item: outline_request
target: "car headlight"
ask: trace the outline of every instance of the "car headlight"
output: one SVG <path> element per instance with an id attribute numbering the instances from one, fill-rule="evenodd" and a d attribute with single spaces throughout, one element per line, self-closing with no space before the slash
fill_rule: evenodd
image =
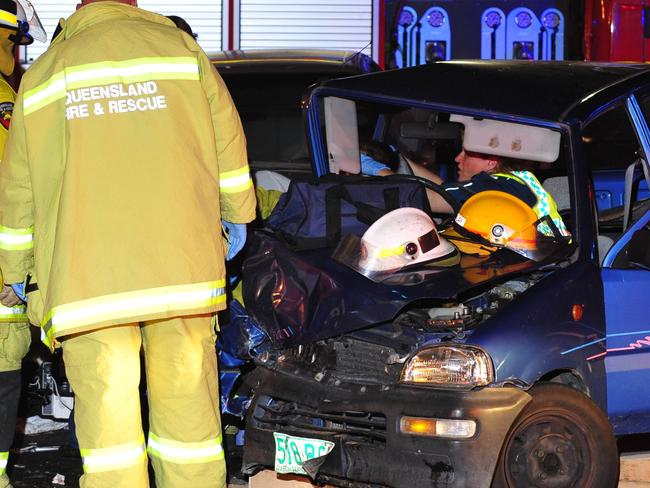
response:
<path id="1" fill-rule="evenodd" d="M 419 350 L 405 365 L 402 371 L 401 382 L 434 386 L 469 389 L 490 384 L 494 378 L 494 371 L 492 361 L 488 354 L 476 347 L 460 345 L 451 346 L 447 345 L 436 345 Z"/>

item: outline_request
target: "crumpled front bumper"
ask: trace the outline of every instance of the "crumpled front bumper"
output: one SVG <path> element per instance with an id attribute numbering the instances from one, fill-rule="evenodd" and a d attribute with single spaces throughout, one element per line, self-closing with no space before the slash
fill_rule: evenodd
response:
<path id="1" fill-rule="evenodd" d="M 528 393 L 515 387 L 489 388 L 473 391 L 453 391 L 401 385 L 391 387 L 351 385 L 347 387 L 324 385 L 313 379 L 259 367 L 255 373 L 256 393 L 247 417 L 243 465 L 243 470 L 250 474 L 262 466 L 273 467 L 275 462 L 275 444 L 273 432 L 332 441 L 336 445 L 318 471 L 316 480 L 343 487 L 391 487 L 395 488 L 452 487 L 490 487 L 501 447 L 510 427 L 531 398 Z M 408 435 L 399 432 L 400 419 L 402 415 L 449 419 L 472 419 L 478 423 L 475 436 L 465 441 Z M 291 412 L 281 415 L 269 415 L 269 411 Z"/>

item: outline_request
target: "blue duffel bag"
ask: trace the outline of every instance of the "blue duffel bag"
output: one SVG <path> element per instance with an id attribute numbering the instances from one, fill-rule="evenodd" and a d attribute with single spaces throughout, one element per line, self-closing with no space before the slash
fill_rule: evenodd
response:
<path id="1" fill-rule="evenodd" d="M 335 246 L 344 234 L 352 234 L 361 236 L 371 224 L 389 211 L 404 207 L 413 207 L 430 212 L 425 188 L 418 182 L 400 175 L 378 177 L 333 176 L 306 180 L 292 180 L 288 190 L 281 198 L 267 220 L 267 225 L 274 230 L 275 234 L 294 249 L 301 250 Z"/>

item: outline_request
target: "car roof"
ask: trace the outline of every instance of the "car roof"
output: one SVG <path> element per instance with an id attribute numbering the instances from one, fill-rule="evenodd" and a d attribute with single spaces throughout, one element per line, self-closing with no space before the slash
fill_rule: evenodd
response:
<path id="1" fill-rule="evenodd" d="M 570 119 L 586 117 L 604 104 L 642 84 L 650 84 L 650 66 L 644 64 L 567 62 L 493 61 L 451 61 L 433 63 L 410 68 L 392 70 L 347 78 L 323 81 L 318 88 L 362 91 L 363 96 L 379 97 L 396 102 L 400 99 L 441 106 L 467 113 L 481 113 L 510 114 L 521 117 L 551 122 L 564 122 Z"/>
<path id="2" fill-rule="evenodd" d="M 377 71 L 381 69 L 369 56 L 360 52 L 343 50 L 268 49 L 264 50 L 238 50 L 222 51 L 209 54 L 210 60 L 217 69 L 241 72 L 256 72 L 289 70 L 307 72 L 311 71 L 328 72 L 349 72 L 353 74 L 367 73 Z"/>

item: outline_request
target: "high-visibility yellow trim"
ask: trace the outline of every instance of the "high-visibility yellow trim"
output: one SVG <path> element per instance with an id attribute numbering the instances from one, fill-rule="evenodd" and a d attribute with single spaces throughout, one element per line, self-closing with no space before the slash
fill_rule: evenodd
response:
<path id="1" fill-rule="evenodd" d="M 159 458 L 159 459 L 179 464 L 193 464 L 213 462 L 224 459 L 224 454 L 221 434 L 216 438 L 207 441 L 192 443 L 180 442 L 161 438 L 150 432 L 149 436 L 147 449 L 150 456 Z"/>
<path id="2" fill-rule="evenodd" d="M 83 468 L 85 473 L 94 473 L 124 469 L 146 462 L 146 450 L 144 442 L 144 436 L 142 436 L 139 441 L 106 448 L 96 449 L 80 449 L 80 453 L 83 459 Z"/>
<path id="3" fill-rule="evenodd" d="M 66 96 L 66 85 L 65 72 L 61 71 L 53 75 L 49 80 L 24 94 L 23 104 L 23 108 L 26 114 L 36 111 L 53 102 Z"/>
<path id="4" fill-rule="evenodd" d="M 65 69 L 55 74 L 45 82 L 25 93 L 23 102 L 24 114 L 28 115 L 66 96 L 68 90 L 114 83 L 131 83 L 160 80 L 199 80 L 199 67 L 197 59 L 190 57 L 149 57 L 120 61 L 108 61 L 76 66 Z"/>
<path id="5" fill-rule="evenodd" d="M 557 209 L 557 206 L 551 195 L 545 190 L 534 174 L 528 171 L 515 171 L 511 173 L 497 173 L 493 175 L 517 181 L 522 184 L 527 186 L 533 193 L 538 201 L 532 209 L 539 218 L 549 215 L 560 233 L 567 238 L 571 234 L 566 227 Z M 553 232 L 546 223 L 541 223 L 539 229 L 543 234 L 552 236 Z"/>
<path id="6" fill-rule="evenodd" d="M 226 194 L 231 194 L 243 192 L 248 190 L 253 187 L 253 181 L 249 178 L 245 182 L 239 185 L 230 187 L 220 187 L 220 192 Z"/>
<path id="7" fill-rule="evenodd" d="M 399 256 L 405 253 L 405 245 L 401 245 L 393 248 L 386 248 L 378 249 L 373 252 L 374 257 L 378 257 L 382 258 Z"/>
<path id="8" fill-rule="evenodd" d="M 18 20 L 16 15 L 6 11 L 0 11 L 0 21 L 4 22 L 11 25 L 12 26 L 17 27 L 18 25 Z"/>
<path id="9" fill-rule="evenodd" d="M 525 182 L 537 197 L 538 201 L 534 209 L 540 218 L 549 215 L 553 221 L 556 227 L 563 236 L 571 236 L 565 225 L 557 209 L 557 205 L 549 193 L 544 189 L 542 185 L 532 172 L 524 171 L 518 171 L 513 173 Z M 539 230 L 546 235 L 553 235 L 553 232 L 545 222 L 539 225 Z"/>
<path id="10" fill-rule="evenodd" d="M 27 320 L 26 308 L 24 305 L 20 305 L 12 307 L 7 307 L 0 305 L 0 323 L 11 323 L 26 322 Z"/>
<path id="11" fill-rule="evenodd" d="M 249 166 L 245 165 L 239 169 L 222 173 L 220 175 L 219 183 L 220 191 L 229 194 L 241 192 L 247 190 L 253 186 L 253 183 L 250 174 Z"/>
<path id="12" fill-rule="evenodd" d="M 25 236 L 29 236 L 33 235 L 34 227 L 33 225 L 28 228 L 23 228 L 17 229 L 4 226 L 0 225 L 0 233 L 5 234 L 12 235 Z"/>
<path id="13" fill-rule="evenodd" d="M 113 294 L 61 305 L 53 308 L 46 316 L 42 327 L 47 336 L 51 340 L 55 337 L 65 335 L 76 329 L 95 324 L 108 323 L 118 320 L 128 321 L 130 317 L 135 317 L 203 308 L 223 303 L 226 299 L 224 279 L 216 281 L 186 285 L 181 285 Z"/>
<path id="14" fill-rule="evenodd" d="M 236 177 L 243 175 L 249 175 L 250 173 L 249 165 L 247 164 L 242 167 L 235 170 L 220 173 L 220 179 L 221 181 Z"/>
<path id="15" fill-rule="evenodd" d="M 8 462 L 9 452 L 0 452 L 0 476 L 4 475 Z"/>
<path id="16" fill-rule="evenodd" d="M 24 229 L 16 229 L 7 227 L 0 225 L 0 249 L 12 251 L 29 249 L 33 248 L 33 242 L 34 238 L 33 234 L 34 230 L 34 226 Z"/>

